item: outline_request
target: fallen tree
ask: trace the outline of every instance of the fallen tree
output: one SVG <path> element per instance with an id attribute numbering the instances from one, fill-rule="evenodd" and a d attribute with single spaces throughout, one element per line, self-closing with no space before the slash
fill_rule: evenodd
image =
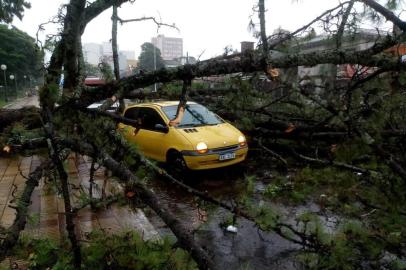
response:
<path id="1" fill-rule="evenodd" d="M 180 246 L 189 251 L 201 269 L 216 269 L 211 255 L 195 241 L 193 234 L 127 167 L 146 166 L 157 172 L 158 168 L 138 157 L 133 164 L 126 164 L 123 153 L 126 149 L 116 139 L 121 136 L 113 132 L 115 121 L 137 126 L 135 120 L 101 111 L 90 112 L 85 108 L 93 102 L 107 99 L 103 109 L 116 100 L 128 97 L 144 98 L 155 95 L 136 90 L 154 83 L 184 82 L 182 86 L 175 95 L 179 100 L 177 115 L 191 97 L 196 97 L 243 125 L 242 119 L 248 118 L 252 127 L 246 129 L 251 135 L 260 137 L 262 147 L 286 166 L 290 165 L 292 157 L 312 166 L 331 167 L 361 174 L 378 188 L 382 187 L 399 196 L 399 202 L 385 201 L 395 213 L 401 211 L 405 193 L 399 192 L 404 186 L 406 177 L 405 168 L 406 164 L 402 150 L 405 144 L 405 127 L 400 118 L 404 102 L 399 106 L 388 104 L 387 100 L 397 99 L 403 102 L 404 86 L 395 85 L 401 81 L 396 75 L 403 77 L 406 65 L 397 55 L 392 56 L 384 53 L 386 49 L 399 45 L 405 36 L 405 23 L 384 7 L 372 0 L 360 1 L 399 27 L 403 32 L 398 35 L 388 34 L 380 37 L 374 45 L 363 50 L 349 51 L 341 48 L 342 28 L 336 32 L 336 48 L 313 52 L 289 51 L 277 56 L 270 52 L 291 41 L 296 35 L 289 35 L 273 42 L 266 36 L 264 0 L 259 1 L 259 11 L 261 44 L 257 50 L 201 61 L 196 64 L 144 73 L 120 79 L 96 88 L 88 88 L 83 85 L 83 56 L 81 52 L 81 37 L 87 24 L 100 13 L 112 6 L 117 7 L 128 1 L 115 1 L 99 0 L 89 3 L 83 0 L 71 0 L 67 7 L 61 37 L 54 50 L 46 75 L 46 82 L 40 93 L 41 109 L 0 110 L 0 125 L 2 129 L 22 120 L 27 122 L 26 129 L 43 126 L 46 138 L 10 146 L 14 150 L 47 146 L 54 165 L 59 171 L 65 203 L 67 229 L 75 258 L 74 262 L 76 269 L 81 267 L 80 248 L 74 233 L 73 214 L 69 200 L 68 179 L 59 154 L 67 146 L 75 152 L 91 156 L 111 171 L 146 204 L 157 213 L 177 237 Z M 323 87 L 326 96 L 306 92 L 299 78 L 286 78 L 289 84 L 280 88 L 289 90 L 293 94 L 275 98 L 273 94 L 276 88 L 266 91 L 249 86 L 241 78 L 237 84 L 217 92 L 208 90 L 197 94 L 193 90 L 193 80 L 197 78 L 232 74 L 252 78 L 257 71 L 278 83 L 271 70 L 277 68 L 281 70 L 303 66 L 312 67 L 323 64 L 351 64 L 374 68 L 378 71 L 366 77 L 361 76 L 361 68 L 347 81 L 344 87 Z M 266 214 L 258 210 L 257 215 L 251 215 L 242 210 L 219 201 L 206 194 L 196 191 L 167 175 L 174 182 L 204 200 L 224 208 L 237 215 L 258 223 L 263 230 L 272 230 L 287 239 L 306 248 L 311 253 L 317 253 L 325 260 L 336 251 L 333 243 L 321 238 L 318 231 L 307 231 L 309 220 L 303 221 L 305 229 L 281 222 L 272 215 L 270 223 L 257 221 Z M 35 171 L 27 185 L 22 205 L 15 224 L 4 242 L 5 247 L 13 246 L 25 224 L 26 208 L 33 187 L 40 177 L 40 172 Z M 387 165 L 363 164 L 351 164 L 361 160 L 358 155 L 353 155 L 348 158 L 339 157 L 336 149 L 339 143 L 342 149 L 355 143 L 363 147 L 362 154 L 368 155 L 373 162 L 382 161 Z M 354 0 L 341 4 L 294 33 L 299 34 L 313 23 L 324 18 L 342 18 L 344 27 L 353 8 Z M 405 255 L 400 236 L 399 242 L 387 240 L 379 252 L 379 257 L 388 250 L 401 258 Z M 368 241 L 357 242 L 356 238 L 354 246 L 369 261 L 378 264 L 380 260 L 363 253 Z M 62 66 L 66 74 L 62 97 L 59 98 L 57 82 L 62 72 Z M 291 142 L 287 150 L 278 152 L 269 146 L 280 144 L 280 149 L 287 149 L 284 140 Z M 373 205 L 377 203 L 375 198 L 362 199 L 365 205 Z M 367 232 L 371 238 L 384 237 L 377 234 Z M 351 230 L 345 233 L 351 246 Z M 111 125 L 104 129 L 98 129 L 97 125 Z M 388 94 L 388 84 L 395 90 Z M 336 100 L 331 100 L 327 97 L 336 94 Z M 373 87 L 371 83 L 387 83 Z M 355 261 L 355 265 L 359 266 L 361 261 Z M 29 115 L 34 121 L 27 121 Z"/>

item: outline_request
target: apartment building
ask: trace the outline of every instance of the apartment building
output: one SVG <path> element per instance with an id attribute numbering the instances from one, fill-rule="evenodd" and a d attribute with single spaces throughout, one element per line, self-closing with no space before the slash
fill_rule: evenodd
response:
<path id="1" fill-rule="evenodd" d="M 158 36 L 151 39 L 151 43 L 160 50 L 162 59 L 165 60 L 172 60 L 175 58 L 179 58 L 183 56 L 183 38 L 166 37 L 163 35 L 158 35 Z"/>

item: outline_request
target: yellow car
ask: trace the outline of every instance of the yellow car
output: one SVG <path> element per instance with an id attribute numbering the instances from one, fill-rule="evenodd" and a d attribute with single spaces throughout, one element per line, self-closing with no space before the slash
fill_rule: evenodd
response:
<path id="1" fill-rule="evenodd" d="M 192 102 L 188 102 L 183 113 L 183 118 L 176 124 L 172 124 L 176 114 L 179 101 L 164 101 L 162 102 L 155 102 L 138 104 L 127 107 L 123 113 L 124 117 L 137 121 L 139 124 L 139 128 L 120 123 L 118 128 L 129 142 L 136 144 L 146 157 L 162 162 L 167 162 L 172 167 L 178 170 L 190 169 L 195 170 L 218 168 L 238 163 L 245 159 L 248 151 L 247 143 L 243 134 L 236 128 L 222 119 L 202 105 Z"/>

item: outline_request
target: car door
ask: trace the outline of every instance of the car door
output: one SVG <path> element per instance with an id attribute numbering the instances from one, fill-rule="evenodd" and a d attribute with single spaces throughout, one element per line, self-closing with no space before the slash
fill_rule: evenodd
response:
<path id="1" fill-rule="evenodd" d="M 128 125 L 121 123 L 119 123 L 118 128 L 119 130 L 128 141 L 132 143 L 138 144 L 134 135 L 138 130 L 134 126 Z M 124 117 L 133 120 L 137 120 L 138 122 L 138 115 L 140 108 L 138 107 L 133 107 L 127 109 L 124 114 Z"/>
<path id="2" fill-rule="evenodd" d="M 161 116 L 154 108 L 148 107 L 141 107 L 138 116 L 141 121 L 141 128 L 135 136 L 138 141 L 142 142 L 143 152 L 144 150 L 145 155 L 159 161 L 165 161 L 166 156 L 166 152 L 167 138 L 168 138 L 167 133 L 156 129 L 156 125 L 159 124 L 163 126 L 167 126 Z"/>
<path id="3" fill-rule="evenodd" d="M 167 148 L 166 143 L 167 134 L 161 130 L 156 130 L 156 125 L 158 124 L 166 126 L 165 122 L 160 115 L 154 108 L 150 107 L 136 107 L 126 110 L 125 117 L 138 121 L 141 127 L 138 129 L 134 127 L 125 127 L 125 137 L 131 142 L 135 143 L 144 154 L 146 156 L 159 161 L 165 161 Z"/>

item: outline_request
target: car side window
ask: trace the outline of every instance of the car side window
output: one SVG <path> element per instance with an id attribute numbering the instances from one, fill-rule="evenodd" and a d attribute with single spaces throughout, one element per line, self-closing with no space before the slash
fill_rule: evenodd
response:
<path id="1" fill-rule="evenodd" d="M 141 108 L 133 107 L 135 108 L 131 108 L 127 109 L 124 115 L 124 117 L 129 119 L 136 120 L 137 120 L 138 115 L 139 113 L 139 109 Z"/>
<path id="2" fill-rule="evenodd" d="M 140 108 L 138 117 L 141 118 L 141 128 L 144 129 L 155 131 L 157 131 L 155 127 L 156 124 L 160 124 L 164 126 L 166 126 L 165 122 L 156 110 L 152 108 Z"/>

